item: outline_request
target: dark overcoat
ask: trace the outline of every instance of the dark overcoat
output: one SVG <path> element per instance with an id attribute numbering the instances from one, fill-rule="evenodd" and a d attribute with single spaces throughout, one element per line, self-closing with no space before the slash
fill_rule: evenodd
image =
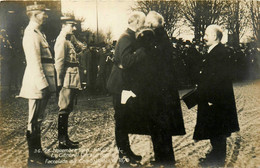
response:
<path id="1" fill-rule="evenodd" d="M 239 126 L 238 121 L 235 101 L 232 82 L 230 71 L 232 73 L 231 69 L 230 61 L 227 49 L 220 43 L 212 49 L 210 53 L 206 54 L 201 67 L 198 84 L 198 105 L 197 122 L 195 127 L 194 136 L 194 140 L 210 139 L 221 135 L 230 136 L 232 132 L 239 131 Z"/>
<path id="2" fill-rule="evenodd" d="M 123 84 L 123 70 L 125 71 L 129 71 L 129 69 L 139 61 L 145 54 L 143 50 L 142 49 L 138 49 L 136 45 L 135 32 L 128 28 L 120 37 L 116 45 L 115 52 L 114 60 L 114 64 L 112 68 L 111 73 L 107 82 L 107 88 L 110 93 L 115 94 L 121 94 L 121 93 L 123 89 L 127 89 L 130 84 L 130 83 L 127 82 L 133 82 L 132 78 L 130 78 L 126 79 Z"/>
<path id="3" fill-rule="evenodd" d="M 132 133 L 149 134 L 156 129 L 159 131 L 169 131 L 171 135 L 185 135 L 185 130 L 179 96 L 177 89 L 176 79 L 174 75 L 173 66 L 172 47 L 166 32 L 165 32 L 163 28 L 154 29 L 155 36 L 151 38 L 144 36 L 152 34 L 143 34 L 144 40 L 137 41 L 137 45 L 141 46 L 145 48 L 146 56 L 143 60 L 134 65 L 129 71 L 124 72 L 124 76 L 123 80 L 131 78 L 133 81 L 127 83 L 132 85 L 128 85 L 128 89 L 133 91 L 138 96 L 135 98 L 130 98 L 126 104 L 131 111 L 129 117 L 131 120 L 129 132 Z"/>

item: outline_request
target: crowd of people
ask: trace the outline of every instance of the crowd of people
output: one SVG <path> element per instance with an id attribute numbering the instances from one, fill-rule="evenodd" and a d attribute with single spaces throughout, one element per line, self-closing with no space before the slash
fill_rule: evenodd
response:
<path id="1" fill-rule="evenodd" d="M 24 69 L 25 61 L 22 48 L 20 45 L 13 42 L 9 40 L 9 37 L 6 30 L 5 29 L 1 29 L 0 34 L 0 44 L 1 48 L 0 52 L 1 66 L 1 73 L 6 75 L 1 77 L 1 86 L 5 85 L 9 91 L 13 90 L 17 90 L 20 88 L 21 84 L 22 77 Z"/>
<path id="2" fill-rule="evenodd" d="M 198 68 L 200 64 L 203 59 L 203 55 L 207 52 L 207 48 L 204 41 L 196 41 L 194 38 L 191 43 L 189 40 L 185 41 L 181 39 L 172 38 L 171 40 L 173 45 L 174 51 L 175 61 L 173 66 L 178 73 L 178 77 L 180 84 L 180 88 L 188 88 L 192 85 L 196 83 L 196 74 L 198 74 Z M 233 80 L 236 81 L 251 80 L 256 79 L 260 77 L 258 73 L 260 69 L 259 65 L 260 57 L 260 51 L 257 47 L 257 45 L 254 41 L 249 43 L 240 43 L 239 45 L 235 46 L 228 43 L 224 45 L 229 49 L 229 59 L 231 63 L 233 74 L 232 72 Z"/>
<path id="3" fill-rule="evenodd" d="M 74 33 L 77 23 L 73 17 L 61 17 L 62 28 L 55 42 L 53 52 L 42 29 L 48 17 L 45 6 L 41 4 L 28 5 L 26 9 L 30 21 L 24 31 L 22 43 L 26 61 L 19 97 L 28 99 L 28 113 L 27 138 L 29 154 L 28 164 L 34 166 L 46 164 L 46 160 L 54 160 L 58 159 L 45 154 L 41 144 L 41 124 L 44 119 L 45 109 L 52 93 L 56 93 L 58 97 L 58 149 L 75 149 L 80 148 L 80 143 L 69 139 L 68 132 L 68 118 L 74 107 L 75 96 L 85 88 L 106 94 L 110 93 L 113 98 L 113 105 L 115 112 L 115 139 L 118 150 L 120 166 L 138 164 L 142 161 L 142 156 L 135 154 L 131 149 L 128 134 L 132 133 L 150 135 L 153 146 L 155 160 L 154 165 L 158 166 L 173 167 L 176 161 L 174 153 L 172 136 L 186 135 L 178 88 L 196 86 L 192 93 L 193 98 L 198 106 L 197 120 L 193 137 L 195 141 L 209 139 L 213 150 L 201 159 L 206 162 L 217 164 L 224 162 L 226 155 L 226 142 L 231 133 L 239 131 L 239 127 L 232 83 L 232 79 L 244 79 L 249 75 L 256 78 L 256 72 L 259 52 L 254 45 L 241 46 L 237 48 L 228 47 L 221 43 L 223 32 L 219 25 L 210 25 L 205 29 L 204 43 L 197 43 L 195 39 L 191 42 L 174 39 L 170 40 L 164 27 L 164 18 L 157 12 L 151 11 L 146 15 L 141 12 L 135 11 L 129 16 L 127 29 L 120 37 L 115 47 L 110 45 L 98 47 L 90 46 L 84 41 L 78 40 Z M 1 43 L 4 47 L 4 53 L 8 58 L 13 48 L 2 31 Z"/>
<path id="4" fill-rule="evenodd" d="M 82 57 L 81 63 L 82 65 L 82 69 L 86 69 L 87 73 L 82 75 L 82 82 L 89 93 L 94 94 L 102 94 L 104 95 L 109 94 L 105 86 L 113 65 L 113 57 L 115 49 L 115 40 L 113 44 L 108 44 L 104 43 L 100 45 L 87 45 L 87 51 Z M 171 40 L 174 51 L 173 54 L 175 60 L 172 67 L 178 72 L 177 74 L 179 82 L 179 88 L 189 88 L 195 81 L 194 77 L 196 76 L 198 70 L 196 68 L 203 58 L 203 55 L 206 51 L 205 43 L 196 41 L 195 38 L 191 43 L 189 40 L 185 41 L 181 38 L 180 39 L 172 38 Z M 1 71 L 5 74 L 9 74 L 7 79 L 5 81 L 5 85 L 8 85 L 9 92 L 16 92 L 20 89 L 23 73 L 26 63 L 23 51 L 21 47 L 11 43 L 8 39 L 7 31 L 2 28 L 0 38 L 2 67 L 6 67 Z M 260 69 L 259 64 L 260 57 L 259 59 L 260 51 L 257 49 L 255 41 L 248 43 L 242 43 L 235 47 L 232 45 L 225 44 L 229 48 L 230 56 L 230 61 L 232 62 L 233 70 L 233 80 L 236 81 L 249 80 L 259 78 L 258 70 Z M 86 40 L 79 40 L 86 45 Z"/>
<path id="5" fill-rule="evenodd" d="M 77 44 L 81 44 L 83 46 L 77 46 L 78 51 L 82 50 L 83 47 L 85 51 L 82 55 L 80 60 L 82 73 L 82 82 L 84 86 L 84 89 L 88 89 L 89 93 L 100 94 L 108 94 L 106 87 L 106 82 L 111 71 L 112 66 L 113 62 L 113 57 L 115 45 L 115 41 L 113 44 L 108 44 L 104 43 L 95 45 L 96 44 L 88 45 L 87 46 L 86 41 L 80 40 L 75 39 L 77 40 Z M 19 45 L 14 42 L 10 41 L 9 40 L 6 30 L 2 29 L 0 33 L 1 57 L 2 65 L 2 73 L 7 75 L 2 80 L 2 85 L 8 86 L 9 93 L 17 93 L 21 87 L 22 80 L 23 74 L 26 64 L 24 52 L 21 44 Z M 22 42 L 22 37 L 18 41 Z"/>

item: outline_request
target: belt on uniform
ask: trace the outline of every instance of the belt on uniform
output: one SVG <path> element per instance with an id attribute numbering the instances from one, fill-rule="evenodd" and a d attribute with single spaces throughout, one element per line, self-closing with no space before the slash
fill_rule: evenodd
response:
<path id="1" fill-rule="evenodd" d="M 41 58 L 41 63 L 54 63 L 53 59 L 49 58 Z"/>
<path id="2" fill-rule="evenodd" d="M 68 67 L 79 67 L 79 63 L 75 63 L 65 62 L 65 66 Z"/>

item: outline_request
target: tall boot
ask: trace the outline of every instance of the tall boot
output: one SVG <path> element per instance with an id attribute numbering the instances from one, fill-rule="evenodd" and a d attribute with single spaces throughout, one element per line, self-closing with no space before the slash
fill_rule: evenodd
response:
<path id="1" fill-rule="evenodd" d="M 78 143 L 73 142 L 69 140 L 68 135 L 68 114 L 66 113 L 61 113 L 63 114 L 59 114 L 58 119 L 58 132 L 59 148 L 62 149 L 75 149 L 79 147 Z"/>
<path id="2" fill-rule="evenodd" d="M 28 165 L 41 165 L 45 164 L 47 160 L 55 160 L 55 158 L 48 155 L 43 152 L 41 145 L 40 127 L 38 126 L 32 126 L 33 128 L 32 134 L 30 131 L 27 131 L 26 138 L 27 136 L 28 148 L 29 152 Z"/>
<path id="3" fill-rule="evenodd" d="M 68 136 L 68 131 L 67 131 L 67 134 L 66 134 L 67 136 L 66 136 L 66 140 L 69 141 L 69 143 L 73 144 L 73 145 L 79 145 L 79 142 L 70 140 L 69 136 Z M 67 122 L 67 125 L 68 125 L 68 122 Z M 68 114 L 69 117 L 69 114 Z M 68 130 L 68 129 L 67 129 Z"/>
<path id="4" fill-rule="evenodd" d="M 44 164 L 44 158 L 42 158 L 41 154 L 40 156 L 41 150 L 40 148 L 39 150 L 39 146 L 40 145 L 36 144 L 37 140 L 36 135 L 32 133 L 29 132 L 31 131 L 27 131 L 26 137 L 27 137 L 28 148 L 29 154 L 28 161 L 28 165 L 31 164 Z"/>

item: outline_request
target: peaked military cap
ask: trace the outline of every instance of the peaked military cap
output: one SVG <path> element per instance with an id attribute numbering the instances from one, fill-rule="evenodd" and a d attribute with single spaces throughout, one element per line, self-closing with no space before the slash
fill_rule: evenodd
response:
<path id="1" fill-rule="evenodd" d="M 27 13 L 29 11 L 36 11 L 38 10 L 43 11 L 47 11 L 51 9 L 46 8 L 44 4 L 37 4 L 37 2 L 33 2 L 35 3 L 32 5 L 28 5 L 26 8 Z"/>
<path id="2" fill-rule="evenodd" d="M 62 23 L 71 24 L 77 24 L 77 22 L 76 22 L 74 17 L 70 16 L 62 16 L 61 19 Z"/>

